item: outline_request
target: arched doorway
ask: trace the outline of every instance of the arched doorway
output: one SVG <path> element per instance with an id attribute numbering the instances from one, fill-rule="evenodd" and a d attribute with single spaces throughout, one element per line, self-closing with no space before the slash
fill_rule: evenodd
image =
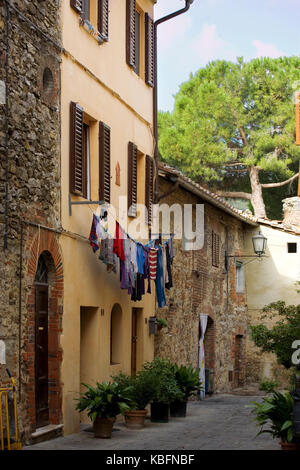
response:
<path id="1" fill-rule="evenodd" d="M 36 426 L 39 427 L 45 426 L 49 424 L 49 411 L 48 388 L 48 315 L 49 285 L 48 281 L 49 277 L 49 272 L 45 254 L 41 254 L 39 258 L 35 278 L 35 398 L 36 420 Z"/>

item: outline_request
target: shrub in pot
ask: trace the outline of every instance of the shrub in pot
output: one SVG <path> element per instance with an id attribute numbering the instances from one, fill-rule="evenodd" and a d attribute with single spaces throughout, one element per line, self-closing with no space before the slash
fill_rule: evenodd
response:
<path id="1" fill-rule="evenodd" d="M 187 402 L 190 396 L 191 396 L 197 391 L 202 389 L 200 380 L 199 375 L 200 369 L 194 369 L 192 365 L 186 366 L 179 366 L 175 363 L 173 367 L 174 372 L 174 376 L 177 384 L 179 388 L 182 393 L 182 399 L 177 400 L 173 401 L 170 405 L 170 415 L 173 417 L 186 417 Z"/>
<path id="2" fill-rule="evenodd" d="M 173 368 L 173 364 L 167 359 L 155 358 L 153 362 L 148 362 L 144 364 L 142 373 L 151 378 L 152 384 L 151 420 L 153 422 L 168 422 L 169 412 L 169 407 L 170 403 L 183 398 L 183 394 L 180 390 L 175 379 Z"/>
<path id="3" fill-rule="evenodd" d="M 118 414 L 123 414 L 133 406 L 133 402 L 131 396 L 131 387 L 122 388 L 118 383 L 103 382 L 101 383 L 97 383 L 95 388 L 87 384 L 83 384 L 87 389 L 86 393 L 82 394 L 78 401 L 76 408 L 79 412 L 86 411 L 93 424 L 95 437 L 106 438 L 110 438 L 111 436 L 114 422 Z"/>
<path id="4" fill-rule="evenodd" d="M 269 433 L 273 436 L 271 437 L 280 439 L 280 443 L 283 450 L 300 450 L 300 440 L 295 438 L 293 434 L 293 407 L 294 405 L 292 395 L 288 392 L 284 393 L 277 392 L 273 392 L 272 396 L 265 397 L 261 403 L 256 402 L 252 402 L 254 406 L 252 411 L 255 415 L 255 421 L 261 428 L 257 435 L 264 433 Z M 266 429 L 263 426 L 270 424 L 270 428 Z"/>
<path id="5" fill-rule="evenodd" d="M 146 406 L 150 403 L 153 395 L 153 381 L 151 376 L 140 371 L 138 374 L 131 376 L 120 373 L 116 375 L 112 376 L 112 378 L 121 388 L 126 389 L 130 388 L 130 395 L 133 403 L 130 410 L 127 410 L 124 415 L 125 417 L 125 423 L 128 428 L 137 429 L 144 427 L 145 422 L 145 418 L 147 414 Z"/>

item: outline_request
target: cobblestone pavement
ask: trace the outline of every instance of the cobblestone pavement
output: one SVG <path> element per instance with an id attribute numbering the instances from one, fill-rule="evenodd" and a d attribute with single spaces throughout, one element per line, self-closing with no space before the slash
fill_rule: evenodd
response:
<path id="1" fill-rule="evenodd" d="M 188 404 L 187 418 L 170 418 L 168 423 L 163 424 L 153 423 L 147 418 L 145 428 L 141 430 L 130 430 L 126 428 L 123 422 L 115 422 L 112 439 L 95 439 L 90 425 L 82 426 L 81 432 L 23 448 L 25 450 L 137 450 L 276 450 L 280 450 L 279 443 L 268 434 L 255 437 L 258 431 L 250 409 L 246 407 L 252 400 L 260 401 L 261 397 L 251 397 L 226 395 L 216 395 L 202 401 L 192 402 Z"/>

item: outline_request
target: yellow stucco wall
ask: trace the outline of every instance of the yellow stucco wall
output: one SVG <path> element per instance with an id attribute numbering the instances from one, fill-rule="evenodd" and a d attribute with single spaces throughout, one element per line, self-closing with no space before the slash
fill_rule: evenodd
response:
<path id="1" fill-rule="evenodd" d="M 140 152 L 138 167 L 138 203 L 144 204 L 145 172 L 144 158 L 146 154 L 153 155 L 152 107 L 152 88 L 146 85 L 143 76 L 139 77 L 127 66 L 125 58 L 125 0 L 114 0 L 110 5 L 109 42 L 101 45 L 79 25 L 79 17 L 70 7 L 70 1 L 62 1 L 63 45 L 66 51 L 63 55 L 61 70 L 61 136 L 62 148 L 61 177 L 62 181 L 61 210 L 62 227 L 69 232 L 89 237 L 93 210 L 97 211 L 97 206 L 73 206 L 71 218 L 69 214 L 69 151 L 70 101 L 78 102 L 90 123 L 91 143 L 91 200 L 98 200 L 98 122 L 102 121 L 111 127 L 111 204 L 118 208 L 119 196 L 127 196 L 127 146 L 129 141 L 135 142 Z M 138 329 L 137 368 L 141 367 L 142 363 L 153 358 L 154 338 L 150 334 L 147 319 L 155 313 L 154 284 L 152 288 L 152 295 L 146 294 L 141 302 L 132 302 L 127 292 L 120 289 L 119 273 L 107 273 L 106 267 L 98 258 L 99 250 L 95 255 L 88 242 L 78 237 L 62 236 L 60 240 L 62 249 L 64 268 L 64 296 L 63 329 L 61 344 L 63 351 L 62 369 L 64 433 L 68 434 L 79 430 L 80 419 L 84 420 L 75 409 L 75 398 L 79 396 L 81 382 L 95 383 L 96 381 L 109 380 L 111 375 L 121 370 L 127 373 L 131 372 L 131 336 L 132 308 L 141 308 Z M 122 311 L 121 363 L 110 365 L 110 316 L 114 304 L 120 304 Z M 153 1 L 141 0 L 138 5 L 153 16 Z M 115 168 L 118 161 L 120 166 L 121 185 L 115 185 Z M 72 201 L 80 201 L 84 199 L 72 195 Z"/>
<path id="2" fill-rule="evenodd" d="M 289 305 L 299 305 L 300 297 L 296 290 L 295 282 L 300 279 L 300 258 L 299 254 L 300 246 L 300 236 L 267 226 L 261 225 L 260 230 L 267 239 L 267 248 L 266 255 L 269 256 L 261 261 L 254 261 L 246 265 L 247 298 L 249 321 L 250 324 L 257 324 L 262 322 L 260 314 L 261 310 L 267 305 L 272 302 L 283 300 Z M 287 374 L 283 367 L 277 364 L 276 357 L 272 354 L 261 354 L 252 341 L 248 337 L 248 377 L 254 381 L 276 378 L 285 386 L 287 383 Z M 259 231 L 247 231 L 245 239 L 245 253 L 253 253 L 252 236 Z M 288 253 L 287 246 L 288 243 L 297 243 L 298 249 L 298 253 Z M 270 327 L 276 319 L 273 321 L 267 318 L 263 320 L 266 325 Z"/>

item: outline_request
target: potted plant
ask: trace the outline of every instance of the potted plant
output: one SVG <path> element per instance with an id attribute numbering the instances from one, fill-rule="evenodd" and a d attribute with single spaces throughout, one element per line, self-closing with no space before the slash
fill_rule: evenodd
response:
<path id="1" fill-rule="evenodd" d="M 168 326 L 168 325 L 167 321 L 162 318 L 158 317 L 156 318 L 157 330 L 159 331 L 163 328 L 167 328 Z"/>
<path id="2" fill-rule="evenodd" d="M 152 384 L 151 419 L 152 422 L 163 423 L 168 422 L 169 416 L 169 407 L 170 403 L 176 400 L 182 400 L 183 394 L 180 390 L 176 382 L 173 369 L 173 366 L 168 359 L 155 358 L 152 362 L 148 362 L 144 364 L 142 373 L 147 377 L 150 377 Z"/>
<path id="3" fill-rule="evenodd" d="M 123 388 L 117 383 L 103 382 L 101 383 L 97 383 L 95 387 L 85 384 L 83 384 L 87 389 L 86 393 L 79 398 L 76 408 L 79 412 L 86 410 L 89 417 L 92 421 L 94 430 L 95 437 L 106 438 L 111 438 L 113 426 L 115 419 L 118 414 L 123 414 L 133 406 L 131 395 L 131 387 Z"/>
<path id="4" fill-rule="evenodd" d="M 179 388 L 182 393 L 182 399 L 177 400 L 173 401 L 170 405 L 170 415 L 173 417 L 186 417 L 187 404 L 189 397 L 193 395 L 197 391 L 202 389 L 201 384 L 199 377 L 199 368 L 194 370 L 192 365 L 179 367 L 176 363 L 173 367 L 175 379 L 177 384 Z"/>
<path id="5" fill-rule="evenodd" d="M 280 439 L 281 448 L 284 450 L 300 450 L 300 441 L 293 436 L 293 399 L 290 393 L 286 392 L 285 394 L 278 392 L 273 392 L 272 396 L 264 397 L 262 403 L 252 402 L 255 405 L 252 411 L 255 415 L 255 420 L 261 429 L 257 435 L 264 433 L 269 433 L 273 436 L 271 437 Z M 270 427 L 264 430 L 264 426 L 268 424 L 270 421 Z"/>
<path id="6" fill-rule="evenodd" d="M 132 401 L 132 405 L 130 410 L 126 410 L 124 414 L 126 426 L 131 429 L 139 429 L 144 427 L 145 423 L 145 418 L 147 414 L 146 406 L 150 403 L 153 393 L 153 381 L 149 374 L 139 372 L 137 375 L 129 376 L 122 373 L 112 376 L 112 378 L 121 388 L 126 389 L 130 388 L 130 394 Z"/>

